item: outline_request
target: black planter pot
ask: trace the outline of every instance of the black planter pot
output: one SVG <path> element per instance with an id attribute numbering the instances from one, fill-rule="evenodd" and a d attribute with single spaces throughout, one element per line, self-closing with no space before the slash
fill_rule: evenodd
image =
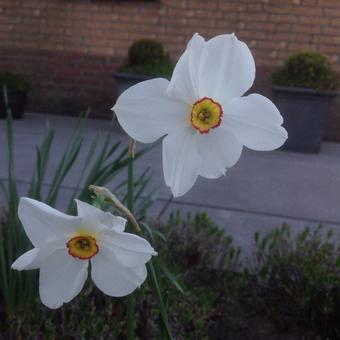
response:
<path id="1" fill-rule="evenodd" d="M 288 138 L 282 149 L 300 152 L 311 153 L 318 153 L 322 142 L 325 126 L 328 120 L 332 102 L 337 93 L 335 92 L 309 89 L 278 86 L 274 86 L 273 90 L 275 98 L 274 101 L 282 115 L 284 120 L 283 126 L 288 130 Z"/>
<path id="2" fill-rule="evenodd" d="M 121 95 L 125 90 L 134 85 L 135 85 L 140 82 L 147 80 L 153 79 L 154 77 L 142 75 L 131 74 L 119 72 L 115 72 L 113 75 L 116 81 L 117 85 L 117 96 Z"/>
<path id="3" fill-rule="evenodd" d="M 25 111 L 27 100 L 27 92 L 13 89 L 8 89 L 7 91 L 9 108 L 10 108 L 12 113 L 12 117 L 15 119 L 20 119 L 22 118 Z M 3 94 L 1 90 L 0 93 L 0 118 L 4 120 L 7 116 L 7 112 Z"/>

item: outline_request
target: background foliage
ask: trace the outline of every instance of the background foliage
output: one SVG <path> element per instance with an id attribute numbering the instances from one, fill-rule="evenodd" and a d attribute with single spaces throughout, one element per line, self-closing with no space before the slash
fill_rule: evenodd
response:
<path id="1" fill-rule="evenodd" d="M 301 52 L 291 55 L 282 67 L 277 72 L 273 74 L 272 78 L 273 84 L 278 85 L 292 87 L 317 89 L 324 90 L 335 90 L 339 84 L 338 78 L 336 73 L 332 67 L 330 62 L 326 56 L 318 52 L 312 51 L 307 51 L 305 52 Z"/>
<path id="2" fill-rule="evenodd" d="M 119 71 L 129 73 L 149 76 L 156 77 L 163 77 L 168 78 L 172 75 L 173 66 L 168 56 L 164 52 L 163 46 L 160 42 L 153 40 L 147 39 L 137 41 L 130 46 L 128 53 L 128 63 L 119 68 Z"/>

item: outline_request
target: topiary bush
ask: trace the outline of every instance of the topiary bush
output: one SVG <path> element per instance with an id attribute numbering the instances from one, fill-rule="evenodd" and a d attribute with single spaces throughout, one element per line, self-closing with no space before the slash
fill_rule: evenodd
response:
<path id="1" fill-rule="evenodd" d="M 141 75 L 166 77 L 167 79 L 172 74 L 173 67 L 168 56 L 164 51 L 163 46 L 160 42 L 153 40 L 147 39 L 137 41 L 130 46 L 128 53 L 128 63 L 120 68 L 119 67 L 119 71 L 122 72 Z"/>
<path id="2" fill-rule="evenodd" d="M 8 72 L 0 72 L 0 87 L 1 89 L 4 85 L 5 86 L 9 89 L 17 90 L 27 92 L 31 89 L 31 85 L 28 81 L 24 76 L 20 74 L 16 74 Z"/>
<path id="3" fill-rule="evenodd" d="M 339 84 L 337 75 L 332 67 L 330 62 L 326 56 L 318 52 L 312 51 L 304 51 L 306 52 L 301 52 L 291 55 L 282 67 L 278 71 L 273 74 L 272 79 L 273 84 L 276 85 L 292 87 L 317 89 L 324 90 L 335 90 Z"/>
<path id="4" fill-rule="evenodd" d="M 163 46 L 160 42 L 154 40 L 148 39 L 143 40 L 139 40 L 132 44 L 128 52 L 129 62 L 130 65 L 140 65 L 148 63 L 152 61 L 162 60 L 165 56 Z"/>

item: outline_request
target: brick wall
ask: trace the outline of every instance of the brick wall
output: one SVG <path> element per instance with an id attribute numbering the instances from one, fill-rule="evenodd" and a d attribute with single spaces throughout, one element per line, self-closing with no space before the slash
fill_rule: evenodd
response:
<path id="1" fill-rule="evenodd" d="M 270 87 L 268 77 L 274 68 L 280 65 L 290 53 L 303 49 L 316 49 L 328 55 L 336 68 L 340 73 L 340 0 L 164 0 L 150 2 L 122 0 L 0 0 L 0 70 L 18 70 L 30 76 L 35 86 L 30 99 L 30 109 L 42 111 L 72 113 L 92 105 L 95 115 L 109 114 L 108 110 L 114 101 L 115 89 L 112 73 L 126 58 L 128 46 L 138 38 L 155 38 L 162 41 L 174 62 L 183 50 L 188 40 L 194 32 L 199 32 L 207 38 L 226 32 L 235 32 L 239 38 L 248 43 L 255 57 L 258 75 L 255 89 L 268 94 Z M 340 109 L 334 109 L 332 120 L 328 133 L 329 138 L 340 140 Z"/>

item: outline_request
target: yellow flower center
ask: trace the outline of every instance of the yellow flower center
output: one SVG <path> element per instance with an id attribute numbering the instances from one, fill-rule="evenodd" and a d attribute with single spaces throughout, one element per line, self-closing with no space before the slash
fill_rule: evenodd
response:
<path id="1" fill-rule="evenodd" d="M 72 256 L 79 259 L 86 260 L 84 259 L 89 259 L 95 256 L 99 251 L 99 249 L 96 238 L 92 236 L 88 235 L 81 235 L 71 238 L 67 243 L 68 253 Z"/>
<path id="2" fill-rule="evenodd" d="M 218 127 L 221 123 L 223 112 L 221 105 L 210 98 L 205 97 L 195 102 L 192 107 L 191 116 L 191 125 L 201 133 L 208 133 L 212 129 Z"/>

